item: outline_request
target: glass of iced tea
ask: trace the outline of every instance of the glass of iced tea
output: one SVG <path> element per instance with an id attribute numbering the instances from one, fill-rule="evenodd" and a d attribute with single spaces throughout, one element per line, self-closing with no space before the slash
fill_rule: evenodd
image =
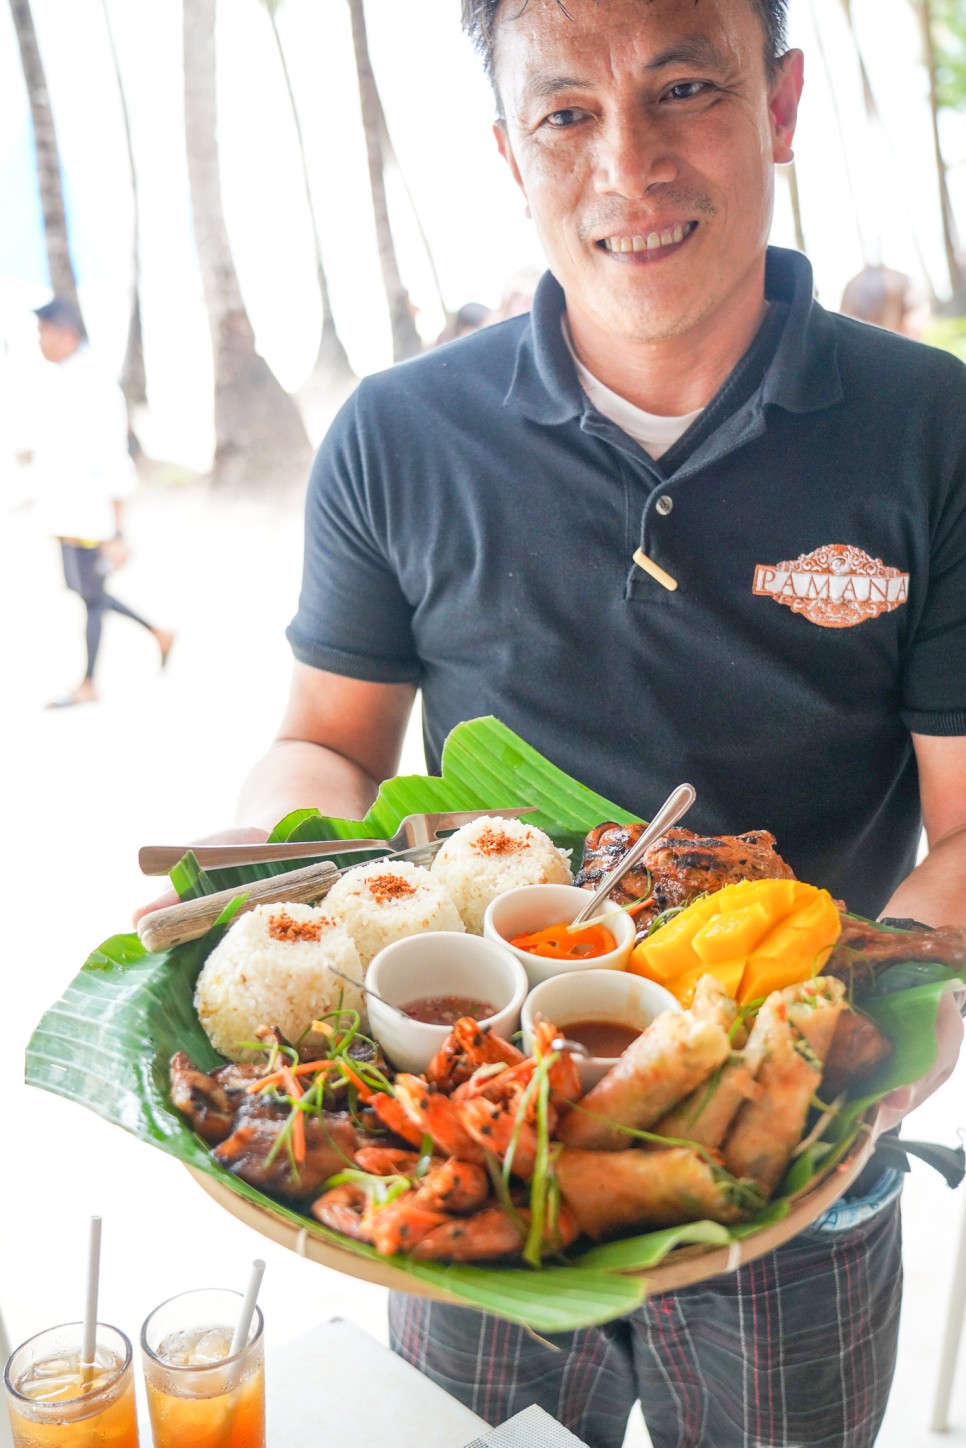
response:
<path id="1" fill-rule="evenodd" d="M 155 1448 L 265 1448 L 265 1410 L 263 1316 L 256 1306 L 245 1344 L 232 1355 L 230 1348 L 244 1295 L 230 1290 L 202 1289 L 181 1294 L 158 1306 L 146 1319 L 141 1332 L 142 1358 Z"/>
<path id="2" fill-rule="evenodd" d="M 32 1337 L 12 1353 L 5 1367 L 4 1385 L 11 1422 L 14 1448 L 80 1448 L 138 1448 L 138 1429 L 131 1343 L 121 1331 L 98 1322 L 93 1363 L 82 1363 L 83 1324 L 78 1322 L 51 1328 Z"/>

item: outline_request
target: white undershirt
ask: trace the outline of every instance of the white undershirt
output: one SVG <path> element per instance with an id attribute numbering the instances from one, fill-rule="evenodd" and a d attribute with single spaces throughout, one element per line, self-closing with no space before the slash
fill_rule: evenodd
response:
<path id="1" fill-rule="evenodd" d="M 676 416 L 663 416 L 646 412 L 607 387 L 582 364 L 575 352 L 566 315 L 561 320 L 563 335 L 574 362 L 581 387 L 596 410 L 616 424 L 629 435 L 654 459 L 658 459 L 673 446 L 700 414 L 703 409 Z"/>

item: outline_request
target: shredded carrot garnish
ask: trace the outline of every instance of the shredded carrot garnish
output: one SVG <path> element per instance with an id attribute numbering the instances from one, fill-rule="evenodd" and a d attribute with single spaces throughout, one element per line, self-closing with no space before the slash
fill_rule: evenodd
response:
<path id="1" fill-rule="evenodd" d="M 303 1112 L 297 1105 L 294 1109 L 294 1116 L 292 1130 L 292 1149 L 294 1160 L 299 1164 L 305 1163 L 306 1153 L 305 1121 Z"/>
<path id="2" fill-rule="evenodd" d="M 256 1093 L 276 1085 L 282 1084 L 283 1078 L 283 1072 L 280 1070 L 271 1073 L 259 1079 L 248 1084 L 245 1088 L 245 1094 Z"/>
<path id="3" fill-rule="evenodd" d="M 635 902 L 625 907 L 626 913 L 633 918 L 646 909 L 655 904 L 653 895 L 647 899 Z"/>
<path id="4" fill-rule="evenodd" d="M 341 1058 L 338 1064 L 348 1081 L 355 1085 L 363 1102 L 367 1103 L 372 1100 L 375 1094 L 356 1074 L 349 1066 L 345 1058 Z"/>
<path id="5" fill-rule="evenodd" d="M 291 1067 L 287 1066 L 282 1068 L 281 1073 L 282 1080 L 288 1094 L 295 1100 L 301 1099 L 303 1092 L 302 1087 L 296 1078 Z"/>

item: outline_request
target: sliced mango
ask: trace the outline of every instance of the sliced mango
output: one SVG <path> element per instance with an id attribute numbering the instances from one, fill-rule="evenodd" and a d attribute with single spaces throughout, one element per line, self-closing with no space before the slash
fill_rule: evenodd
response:
<path id="1" fill-rule="evenodd" d="M 774 917 L 762 903 L 755 903 L 730 910 L 713 917 L 696 932 L 692 939 L 692 946 L 699 959 L 709 965 L 717 961 L 733 960 L 736 956 L 750 954 L 762 939 L 770 932 L 774 923 Z"/>
<path id="2" fill-rule="evenodd" d="M 757 999 L 775 989 L 809 978 L 821 970 L 841 931 L 838 909 L 828 892 L 797 880 L 740 881 L 693 903 L 633 949 L 628 969 L 665 986 L 686 1003 L 690 1001 L 697 980 L 706 972 L 716 975 L 740 1002 Z"/>
<path id="3" fill-rule="evenodd" d="M 690 1006 L 698 980 L 705 975 L 714 975 L 732 997 L 736 997 L 746 966 L 746 956 L 742 955 L 738 958 L 709 965 L 702 964 L 695 969 L 674 978 L 667 987 L 686 1009 Z"/>

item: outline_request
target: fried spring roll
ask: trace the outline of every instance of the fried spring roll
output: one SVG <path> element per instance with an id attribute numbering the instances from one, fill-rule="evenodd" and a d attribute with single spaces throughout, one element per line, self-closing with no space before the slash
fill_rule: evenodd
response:
<path id="1" fill-rule="evenodd" d="M 724 1145 L 724 1163 L 732 1175 L 754 1179 L 770 1194 L 778 1184 L 803 1133 L 809 1105 L 820 1084 L 823 1064 L 822 1044 L 827 1051 L 844 1000 L 829 998 L 836 993 L 810 990 L 815 982 L 770 995 L 760 1010 L 749 1044 L 764 1052 L 757 1079 L 762 1089 L 759 1099 L 744 1104 Z M 793 1026 L 790 1016 L 794 1014 L 808 1026 L 811 1041 Z M 796 1009 L 805 1006 L 805 1014 Z"/>
<path id="2" fill-rule="evenodd" d="M 718 1024 L 731 1036 L 732 1044 L 743 1045 L 745 1039 L 735 1042 L 733 1028 L 738 1018 L 739 1008 L 737 1001 L 732 997 L 719 979 L 709 973 L 699 978 L 695 987 L 690 1009 L 693 1016 L 698 1019 L 712 1021 Z"/>
<path id="3" fill-rule="evenodd" d="M 754 1099 L 761 1093 L 755 1079 L 757 1067 L 745 1051 L 733 1054 L 716 1075 L 693 1091 L 679 1104 L 657 1122 L 653 1128 L 654 1133 L 660 1136 L 692 1141 L 711 1150 L 719 1147 L 738 1111 L 746 1101 Z"/>
<path id="4" fill-rule="evenodd" d="M 789 1020 L 823 1065 L 829 1053 L 842 1011 L 845 1007 L 845 986 L 842 981 L 829 977 L 817 977 L 809 981 L 786 988 L 780 993 L 787 1006 Z"/>
<path id="5" fill-rule="evenodd" d="M 645 1131 L 716 1070 L 728 1057 L 730 1049 L 727 1033 L 715 1022 L 696 1020 L 690 1013 L 667 1012 L 657 1016 L 636 1041 L 631 1044 L 608 1073 L 563 1120 L 556 1135 L 568 1145 L 600 1151 L 613 1151 L 627 1146 L 632 1139 L 622 1126 Z"/>
<path id="6" fill-rule="evenodd" d="M 602 1152 L 565 1148 L 555 1161 L 555 1171 L 562 1198 L 570 1208 L 582 1232 L 596 1239 L 636 1229 L 655 1228 L 708 1219 L 727 1224 L 737 1221 L 761 1204 L 753 1192 L 715 1172 L 696 1152 L 685 1148 L 670 1148 L 653 1152 L 633 1150 Z"/>

